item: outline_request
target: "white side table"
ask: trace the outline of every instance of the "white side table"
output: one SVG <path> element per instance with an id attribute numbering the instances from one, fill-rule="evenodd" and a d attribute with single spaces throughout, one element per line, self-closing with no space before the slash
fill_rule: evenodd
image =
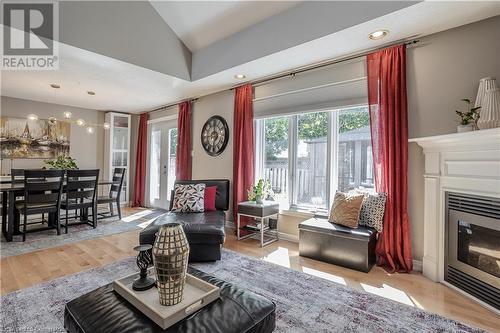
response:
<path id="1" fill-rule="evenodd" d="M 269 218 L 275 216 L 278 222 L 279 216 L 279 203 L 272 201 L 264 201 L 262 205 L 255 202 L 247 201 L 238 204 L 237 221 L 237 239 L 240 240 L 251 238 L 260 239 L 260 246 L 263 247 L 279 240 L 277 226 L 275 230 L 269 228 Z M 251 224 L 244 227 L 240 227 L 241 216 L 249 217 L 260 220 L 260 224 L 256 225 Z M 245 230 L 248 234 L 243 236 L 239 235 L 241 230 Z"/>

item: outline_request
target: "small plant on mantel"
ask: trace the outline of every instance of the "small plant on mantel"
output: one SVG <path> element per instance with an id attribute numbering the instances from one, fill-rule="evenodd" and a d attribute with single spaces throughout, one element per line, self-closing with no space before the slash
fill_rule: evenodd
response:
<path id="1" fill-rule="evenodd" d="M 470 99 L 465 98 L 460 101 L 466 102 L 466 111 L 462 112 L 457 110 L 455 112 L 460 118 L 460 124 L 457 128 L 457 132 L 465 132 L 478 129 L 477 124 L 480 115 L 479 110 L 481 106 L 476 107 L 472 107 Z"/>
<path id="2" fill-rule="evenodd" d="M 71 170 L 75 170 L 78 169 L 76 162 L 77 161 L 69 156 L 61 155 L 59 155 L 56 159 L 52 160 L 45 160 L 44 163 L 49 166 L 50 169 Z"/>

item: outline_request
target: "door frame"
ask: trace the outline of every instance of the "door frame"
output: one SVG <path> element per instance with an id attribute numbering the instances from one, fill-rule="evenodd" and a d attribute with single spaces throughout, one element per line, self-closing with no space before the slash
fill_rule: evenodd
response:
<path id="1" fill-rule="evenodd" d="M 151 204 L 150 193 L 150 175 L 151 143 L 151 136 L 154 125 L 160 123 L 165 122 L 165 123 L 177 121 L 179 115 L 175 114 L 176 115 L 167 116 L 154 119 L 148 120 L 147 125 L 147 141 L 146 172 L 145 201 L 145 205 L 150 208 L 156 208 Z"/>

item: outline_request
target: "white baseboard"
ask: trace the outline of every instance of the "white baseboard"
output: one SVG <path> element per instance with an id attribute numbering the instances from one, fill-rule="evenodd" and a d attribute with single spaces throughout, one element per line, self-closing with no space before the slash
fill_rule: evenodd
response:
<path id="1" fill-rule="evenodd" d="M 284 240 L 297 243 L 299 242 L 299 238 L 297 235 L 287 234 L 289 233 L 278 232 L 279 238 L 280 240 Z M 422 272 L 423 265 L 422 260 L 418 260 L 414 259 L 413 262 L 413 271 L 418 272 Z M 228 229 L 235 229 L 234 223 L 231 221 L 226 221 L 224 226 Z"/>
<path id="2" fill-rule="evenodd" d="M 421 260 L 419 260 L 413 259 L 413 271 L 418 272 L 422 272 L 423 266 L 423 264 Z"/>
<path id="3" fill-rule="evenodd" d="M 299 242 L 299 237 L 295 235 L 287 234 L 289 233 L 278 232 L 278 235 L 280 240 L 284 240 L 297 243 Z"/>
<path id="4" fill-rule="evenodd" d="M 280 240 L 284 240 L 293 242 L 298 243 L 299 241 L 299 237 L 295 235 L 287 234 L 289 233 L 278 232 L 278 236 Z M 231 221 L 226 221 L 225 224 L 225 228 L 233 230 L 235 229 L 234 223 Z"/>

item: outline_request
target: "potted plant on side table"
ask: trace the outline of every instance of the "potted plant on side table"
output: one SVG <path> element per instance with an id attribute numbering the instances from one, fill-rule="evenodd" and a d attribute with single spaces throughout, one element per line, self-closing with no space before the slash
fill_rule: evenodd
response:
<path id="1" fill-rule="evenodd" d="M 274 194 L 269 181 L 262 179 L 260 179 L 257 184 L 258 185 L 253 185 L 248 191 L 248 200 L 250 201 L 254 201 L 258 204 L 262 204 L 264 200 L 273 195 Z"/>

